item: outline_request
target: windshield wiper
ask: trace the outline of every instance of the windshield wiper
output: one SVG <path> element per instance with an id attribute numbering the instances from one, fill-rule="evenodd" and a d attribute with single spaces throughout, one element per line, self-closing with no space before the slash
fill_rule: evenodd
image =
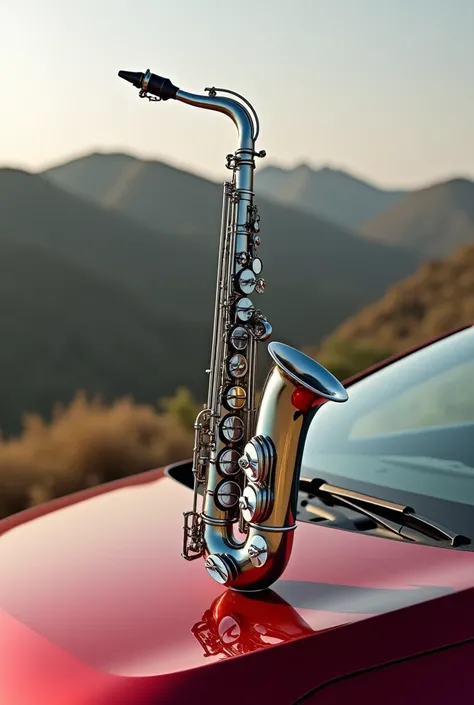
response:
<path id="1" fill-rule="evenodd" d="M 412 507 L 395 503 L 362 493 L 331 485 L 320 479 L 303 478 L 300 481 L 299 489 L 321 499 L 329 498 L 356 511 L 370 518 L 376 523 L 408 540 L 417 540 L 417 534 L 455 547 L 472 543 L 470 538 L 447 529 L 439 524 L 416 513 Z"/>

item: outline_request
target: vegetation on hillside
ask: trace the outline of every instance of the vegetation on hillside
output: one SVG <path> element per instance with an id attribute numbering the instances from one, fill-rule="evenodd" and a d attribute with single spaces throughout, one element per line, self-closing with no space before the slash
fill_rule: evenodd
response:
<path id="1" fill-rule="evenodd" d="M 150 405 L 135 404 L 131 398 L 123 398 L 108 406 L 99 399 L 87 399 L 83 393 L 78 393 L 69 406 L 56 408 L 52 421 L 48 423 L 36 415 L 25 415 L 22 435 L 0 442 L 0 518 L 41 502 L 101 483 L 106 482 L 189 457 L 192 449 L 192 430 L 181 423 L 184 396 L 181 391 L 174 404 L 169 400 L 168 411 L 162 412 Z"/>
<path id="2" fill-rule="evenodd" d="M 364 342 L 360 343 L 356 341 L 346 341 L 336 338 L 331 338 L 322 346 L 318 349 L 306 351 L 313 357 L 326 367 L 340 380 L 348 379 L 358 372 L 367 368 L 387 358 L 392 354 L 392 350 L 387 347 L 382 347 L 373 343 L 369 344 Z"/>
<path id="3" fill-rule="evenodd" d="M 98 484 L 161 466 L 191 456 L 193 441 L 193 425 L 199 405 L 187 388 L 180 387 L 172 397 L 165 398 L 156 406 L 135 403 L 131 397 L 125 397 L 112 404 L 106 404 L 98 398 L 90 399 L 82 392 L 77 393 L 72 402 L 67 406 L 57 405 L 51 421 L 47 422 L 37 415 L 24 415 L 22 433 L 17 437 L 0 440 L 0 518 L 47 500 Z M 336 344 L 321 360 L 341 379 L 380 359 L 380 352 Z"/>
<path id="4" fill-rule="evenodd" d="M 335 340 L 338 344 L 366 346 L 370 348 L 380 348 L 396 352 L 425 342 L 444 333 L 453 328 L 474 322 L 474 243 L 461 248 L 444 260 L 424 263 L 415 274 L 392 287 L 381 300 L 365 308 L 356 316 L 350 319 L 336 330 L 333 335 L 323 343 L 322 350 L 330 349 Z"/>

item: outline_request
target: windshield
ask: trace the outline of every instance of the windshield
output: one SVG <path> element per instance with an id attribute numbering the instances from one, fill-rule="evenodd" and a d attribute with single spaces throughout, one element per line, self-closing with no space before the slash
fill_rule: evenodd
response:
<path id="1" fill-rule="evenodd" d="M 372 374 L 348 387 L 349 399 L 345 404 L 325 403 L 317 410 L 309 428 L 302 459 L 302 476 L 322 479 L 334 484 L 414 507 L 417 512 L 437 521 L 449 528 L 473 536 L 474 532 L 474 327 L 470 327 L 416 352 Z"/>

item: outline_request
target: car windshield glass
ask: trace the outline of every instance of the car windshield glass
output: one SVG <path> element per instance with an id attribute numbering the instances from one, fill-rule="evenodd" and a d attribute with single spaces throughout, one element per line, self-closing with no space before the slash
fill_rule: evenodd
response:
<path id="1" fill-rule="evenodd" d="M 436 519 L 450 527 L 468 534 L 474 532 L 474 328 L 467 328 L 401 359 L 349 386 L 349 399 L 345 404 L 325 403 L 316 412 L 309 428 L 302 458 L 302 476 L 321 478 L 338 485 L 413 506 L 418 512 Z"/>

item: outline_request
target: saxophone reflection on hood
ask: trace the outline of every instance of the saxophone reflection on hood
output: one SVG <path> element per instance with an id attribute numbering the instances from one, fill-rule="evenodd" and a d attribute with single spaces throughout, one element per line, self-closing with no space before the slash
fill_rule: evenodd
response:
<path id="1" fill-rule="evenodd" d="M 203 648 L 204 656 L 218 656 L 225 658 L 246 654 L 305 636 L 311 635 L 315 632 L 288 603 L 271 590 L 263 591 L 256 596 L 250 596 L 227 589 L 211 605 L 204 613 L 200 621 L 193 626 L 191 631 Z"/>

